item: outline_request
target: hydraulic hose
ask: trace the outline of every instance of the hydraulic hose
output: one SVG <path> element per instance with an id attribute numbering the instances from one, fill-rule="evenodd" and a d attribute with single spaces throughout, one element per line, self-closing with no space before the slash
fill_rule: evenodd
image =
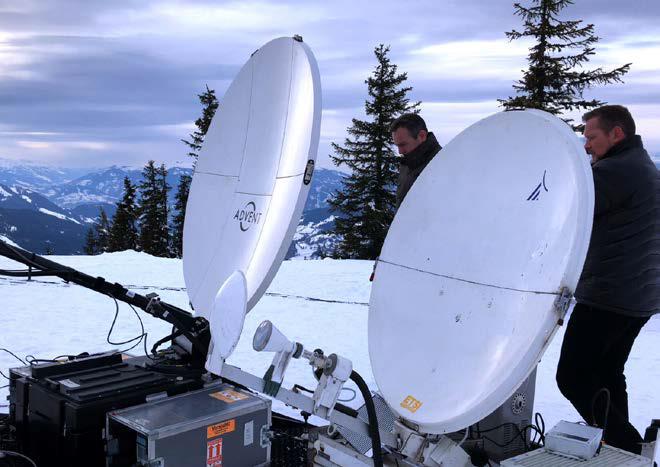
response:
<path id="1" fill-rule="evenodd" d="M 360 391 L 365 402 L 369 423 L 369 431 L 372 443 L 372 458 L 375 467 L 383 467 L 383 461 L 381 449 L 381 444 L 377 416 L 375 407 L 371 393 L 366 383 L 363 379 L 354 369 L 351 373 L 350 378 L 356 385 Z"/>

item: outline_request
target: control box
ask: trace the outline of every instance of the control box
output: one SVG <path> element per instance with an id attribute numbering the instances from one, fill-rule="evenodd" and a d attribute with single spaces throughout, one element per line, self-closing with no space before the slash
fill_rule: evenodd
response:
<path id="1" fill-rule="evenodd" d="M 564 421 L 560 421 L 545 435 L 545 447 L 547 450 L 584 460 L 589 460 L 596 454 L 599 448 L 603 433 L 601 429 L 581 424 Z"/>

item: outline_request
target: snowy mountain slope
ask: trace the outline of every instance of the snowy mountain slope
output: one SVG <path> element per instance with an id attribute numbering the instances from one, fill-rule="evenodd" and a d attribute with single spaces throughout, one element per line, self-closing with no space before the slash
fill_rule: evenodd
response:
<path id="1" fill-rule="evenodd" d="M 308 348 L 321 348 L 328 354 L 334 352 L 352 360 L 355 370 L 361 374 L 373 390 L 377 389 L 372 374 L 368 353 L 367 330 L 368 304 L 371 284 L 368 280 L 373 263 L 369 261 L 285 261 L 266 294 L 248 314 L 241 339 L 229 362 L 259 376 L 264 375 L 273 354 L 252 351 L 252 335 L 261 321 L 268 318 L 291 340 L 299 341 Z M 40 278 L 29 283 L 23 279 L 0 278 L 0 293 L 4 312 L 0 313 L 1 345 L 22 357 L 28 354 L 45 359 L 57 355 L 102 351 L 112 348 L 105 339 L 114 315 L 115 305 L 109 298 L 74 285 L 50 278 Z M 123 252 L 93 256 L 69 256 L 51 258 L 91 275 L 122 283 L 143 294 L 155 291 L 166 301 L 185 309 L 188 303 L 180 260 L 151 257 L 143 253 Z M 660 379 L 660 353 L 657 344 L 660 334 L 660 316 L 655 316 L 642 330 L 634 345 L 626 369 L 632 423 L 640 430 L 644 430 L 651 418 L 660 418 L 660 398 L 657 394 L 657 383 Z M 577 421 L 580 417 L 558 391 L 554 377 L 564 331 L 562 327 L 550 344 L 538 367 L 535 403 L 535 410 L 542 413 L 548 429 L 561 419 Z M 125 340 L 140 333 L 138 320 L 128 306 L 121 304 L 114 340 Z M 292 360 L 283 385 L 290 387 L 295 383 L 312 388 L 316 383 L 309 366 L 300 360 Z M 148 334 L 148 349 L 159 338 L 170 332 L 169 324 L 139 312 Z M 21 364 L 8 354 L 0 351 L 0 368 L 3 372 Z M 17 268 L 16 264 L 0 256 L 0 268 Z M 291 414 L 291 410 L 275 400 L 273 410 Z M 457 357 L 439 341 L 438 351 L 447 353 L 448 359 Z M 0 399 L 5 400 L 8 388 L 1 388 Z M 359 398 L 347 404 L 356 407 L 361 404 Z"/>
<path id="2" fill-rule="evenodd" d="M 142 169 L 122 166 L 113 166 L 79 174 L 80 169 L 59 169 L 44 167 L 17 166 L 11 167 L 0 167 L 0 183 L 20 186 L 40 193 L 61 207 L 72 208 L 87 204 L 113 204 L 120 200 L 123 194 L 123 180 L 127 175 L 133 184 L 139 184 L 142 179 Z M 317 169 L 314 175 L 305 210 L 327 207 L 326 200 L 331 193 L 336 190 L 345 175 L 338 171 L 326 169 Z M 169 167 L 167 181 L 171 188 L 169 196 L 172 205 L 181 174 L 192 175 L 192 169 L 181 167 Z M 61 174 L 58 179 L 55 174 Z"/>
<path id="3" fill-rule="evenodd" d="M 338 241 L 338 237 L 332 233 L 334 226 L 334 217 L 326 206 L 321 208 L 304 211 L 293 239 L 293 246 L 295 249 L 295 254 L 291 249 L 290 254 L 287 258 L 306 259 L 320 259 L 324 257 L 329 256 L 334 249 Z"/>
<path id="4" fill-rule="evenodd" d="M 101 207 L 104 210 L 109 219 L 112 219 L 117 209 L 117 205 L 114 203 L 90 203 L 88 204 L 82 204 L 70 209 L 70 212 L 78 219 L 86 223 L 91 224 L 98 222 Z"/>
<path id="5" fill-rule="evenodd" d="M 22 247 L 39 254 L 43 254 L 49 251 L 60 254 L 81 254 L 87 227 L 81 223 L 57 212 L 43 208 L 39 210 L 17 209 L 5 209 L 0 207 L 0 234 L 8 238 Z"/>
<path id="6" fill-rule="evenodd" d="M 304 209 L 304 211 L 328 207 L 327 198 L 340 187 L 340 183 L 346 176 L 344 173 L 334 170 L 320 168 L 314 171 L 313 177 L 308 196 Z"/>
<path id="7" fill-rule="evenodd" d="M 50 206 L 43 206 L 48 210 L 60 213 L 89 226 L 93 222 L 98 220 L 99 208 L 103 207 L 110 220 L 116 209 L 116 204 L 123 195 L 123 180 L 127 175 L 135 185 L 141 181 L 141 168 L 122 167 L 116 166 L 95 170 L 59 184 L 45 184 L 37 182 L 53 178 L 58 169 L 39 167 L 16 166 L 0 168 L 0 175 L 8 181 L 5 185 L 9 187 L 18 184 L 18 174 L 32 173 L 31 179 L 22 176 L 20 186 L 42 194 L 39 198 L 41 203 L 50 199 Z M 308 258 L 315 258 L 330 251 L 337 240 L 329 233 L 333 221 L 328 210 L 327 197 L 340 187 L 340 183 L 345 175 L 337 171 L 325 169 L 317 169 L 314 174 L 304 212 L 299 224 L 293 245 L 287 257 Z M 191 169 L 179 167 L 168 168 L 168 183 L 171 187 L 169 198 L 172 213 L 174 198 L 181 175 L 193 173 Z M 32 209 L 27 203 L 17 204 L 21 197 L 12 199 L 13 206 L 3 206 L 18 209 Z M 63 177 L 73 174 L 72 169 L 61 169 Z M 6 213 L 7 222 L 13 226 L 11 217 L 16 214 Z M 2 207 L 2 192 L 0 192 L 0 207 Z M 56 253 L 65 253 L 57 249 Z M 26 237 L 20 239 L 25 242 Z"/>
<path id="8" fill-rule="evenodd" d="M 0 183 L 6 185 L 23 187 L 41 193 L 47 192 L 52 186 L 62 184 L 74 179 L 88 172 L 90 168 L 70 168 L 42 166 L 25 162 L 4 159 L 0 159 Z"/>
<path id="9" fill-rule="evenodd" d="M 306 204 L 293 239 L 291 247 L 287 255 L 287 259 L 317 259 L 325 257 L 331 254 L 339 240 L 336 235 L 331 233 L 334 228 L 334 217 L 329 208 L 328 198 L 341 187 L 341 182 L 346 175 L 340 171 L 325 169 L 317 169 L 314 173 Z"/>
<path id="10" fill-rule="evenodd" d="M 86 229 L 84 222 L 73 213 L 54 204 L 39 194 L 24 188 L 0 184 L 0 233 L 23 247 L 39 253 L 50 251 L 62 254 L 70 254 L 81 253 Z"/>
<path id="11" fill-rule="evenodd" d="M 123 180 L 127 175 L 135 186 L 142 181 L 142 169 L 113 166 L 112 167 L 92 172 L 63 184 L 55 186 L 46 195 L 57 204 L 63 207 L 73 208 L 85 204 L 113 204 L 119 201 L 123 195 Z M 168 194 L 170 205 L 174 205 L 174 199 L 181 174 L 192 174 L 192 169 L 177 167 L 168 168 L 167 181 L 171 188 Z"/>
<path id="12" fill-rule="evenodd" d="M 0 227 L 0 233 L 4 232 L 9 238 L 27 248 L 42 254 L 48 248 L 59 254 L 70 254 L 82 252 L 86 230 L 97 221 L 101 206 L 111 220 L 116 210 L 116 203 L 123 195 L 123 180 L 126 175 L 138 184 L 141 179 L 141 169 L 115 166 L 90 172 L 81 176 L 77 169 L 58 169 L 34 166 L 12 166 L 6 164 L 0 167 L 0 175 L 8 182 L 0 184 L 0 207 L 3 211 Z M 174 203 L 174 192 L 182 173 L 192 173 L 190 169 L 176 167 L 169 170 L 168 182 L 173 189 L 170 193 L 170 203 Z M 61 184 L 46 183 L 45 180 L 53 180 L 59 172 Z M 60 222 L 53 223 L 53 219 L 44 216 L 57 217 Z M 66 221 L 79 225 L 84 228 L 68 225 Z M 23 212 L 24 211 L 39 211 L 39 214 Z M 70 176 L 75 173 L 78 177 L 72 180 Z"/>
<path id="13" fill-rule="evenodd" d="M 0 183 L 0 208 L 7 209 L 24 209 L 36 211 L 43 210 L 47 210 L 65 216 L 72 215 L 69 211 L 61 208 L 50 201 L 45 197 L 35 191 L 18 186 L 11 186 Z"/>

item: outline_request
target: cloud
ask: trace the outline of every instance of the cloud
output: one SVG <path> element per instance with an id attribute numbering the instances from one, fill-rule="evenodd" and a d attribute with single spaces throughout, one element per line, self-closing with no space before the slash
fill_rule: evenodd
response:
<path id="1" fill-rule="evenodd" d="M 312 3 L 302 0 L 271 1 L 149 0 L 118 0 L 111 2 L 91 2 L 87 0 L 0 1 L 0 156 L 11 157 L 34 155 L 60 161 L 130 163 L 157 155 L 176 162 L 188 152 L 179 139 L 188 137 L 201 110 L 197 97 L 207 83 L 220 98 L 241 66 L 255 49 L 276 36 L 301 34 L 317 56 L 322 80 L 324 111 L 319 162 L 326 165 L 331 141 L 342 141 L 352 117 L 362 118 L 366 89 L 365 81 L 376 65 L 373 48 L 381 43 L 391 45 L 390 59 L 405 73 L 412 88 L 411 99 L 425 102 L 423 109 L 444 141 L 473 120 L 498 109 L 496 99 L 513 94 L 511 86 L 525 68 L 528 43 L 507 40 L 503 32 L 522 27 L 510 0 L 460 0 L 374 3 L 340 0 L 330 3 Z M 652 114 L 660 103 L 660 65 L 655 57 L 660 56 L 660 1 L 638 0 L 634 6 L 597 0 L 581 0 L 562 11 L 562 18 L 593 22 L 600 39 L 590 66 L 609 68 L 633 62 L 624 84 L 593 88 L 586 95 L 631 106 L 639 113 L 647 142 L 660 148 Z"/>
<path id="2" fill-rule="evenodd" d="M 481 78 L 514 79 L 519 75 L 519 70 L 525 67 L 525 60 L 530 45 L 530 41 L 520 41 L 510 42 L 505 39 L 489 40 L 475 40 L 452 41 L 429 45 L 422 48 L 411 51 L 409 57 L 401 63 L 401 67 L 416 76 L 424 78 L 431 76 L 437 78 L 464 76 L 473 80 Z"/>
<path id="3" fill-rule="evenodd" d="M 20 140 L 16 142 L 18 146 L 29 149 L 42 149 L 57 152 L 61 152 L 68 149 L 81 149 L 95 151 L 100 151 L 109 149 L 112 145 L 110 143 L 95 141 L 40 141 Z"/>

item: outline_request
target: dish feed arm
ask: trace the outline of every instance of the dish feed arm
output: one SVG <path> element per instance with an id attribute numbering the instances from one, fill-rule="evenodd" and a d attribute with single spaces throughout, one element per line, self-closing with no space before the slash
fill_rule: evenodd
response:
<path id="1" fill-rule="evenodd" d="M 12 245 L 0 240 L 0 255 L 28 266 L 28 271 L 12 271 L 0 270 L 0 275 L 6 275 L 16 277 L 47 276 L 56 276 L 67 282 L 71 282 L 141 309 L 151 315 L 161 319 L 171 324 L 189 340 L 192 346 L 191 353 L 194 361 L 204 362 L 208 348 L 210 337 L 207 320 L 203 318 L 194 316 L 190 313 L 175 306 L 162 301 L 156 294 L 152 293 L 144 296 L 129 290 L 118 283 L 110 283 L 102 277 L 95 277 L 88 275 L 69 267 L 42 257 L 34 253 Z"/>

